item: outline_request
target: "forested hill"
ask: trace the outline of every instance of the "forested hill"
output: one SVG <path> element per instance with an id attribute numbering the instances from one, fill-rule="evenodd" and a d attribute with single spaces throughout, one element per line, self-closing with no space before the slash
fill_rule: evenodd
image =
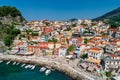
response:
<path id="1" fill-rule="evenodd" d="M 2 24 L 6 24 L 17 23 L 22 23 L 26 20 L 25 19 L 22 15 L 20 11 L 15 7 L 7 6 L 1 6 L 0 9 L 0 21 Z"/>
<path id="2" fill-rule="evenodd" d="M 99 21 L 100 20 L 110 23 L 113 27 L 117 27 L 120 26 L 120 7 L 117 8 L 101 16 L 94 19 L 93 20 Z"/>
<path id="3" fill-rule="evenodd" d="M 25 19 L 22 15 L 20 11 L 15 7 L 7 6 L 1 6 L 0 9 L 0 41 L 3 40 L 1 41 L 5 40 L 3 41 L 7 43 L 4 44 L 11 45 L 10 43 L 12 43 L 12 42 L 17 35 L 18 34 L 21 32 L 17 29 L 16 28 L 16 24 L 18 26 L 23 25 L 26 20 Z"/>

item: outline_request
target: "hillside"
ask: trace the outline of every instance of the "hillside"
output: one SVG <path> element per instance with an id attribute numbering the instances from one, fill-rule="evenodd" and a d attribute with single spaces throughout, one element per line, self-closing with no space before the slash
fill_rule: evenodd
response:
<path id="1" fill-rule="evenodd" d="M 101 20 L 108 23 L 113 27 L 117 27 L 120 26 L 120 7 L 117 8 L 101 16 L 94 19 L 93 20 L 97 21 Z"/>
<path id="2" fill-rule="evenodd" d="M 7 43 L 8 41 L 9 46 L 11 42 L 12 44 L 12 40 L 16 37 L 19 32 L 20 31 L 16 29 L 16 25 L 20 25 L 24 24 L 25 20 L 25 19 L 22 15 L 21 13 L 17 8 L 9 6 L 4 6 L 0 7 L 0 40 L 4 41 L 3 40 L 5 41 L 5 39 Z M 15 33 L 18 32 L 17 34 Z"/>
<path id="3" fill-rule="evenodd" d="M 4 6 L 0 7 L 0 22 L 2 22 L 2 24 L 6 24 L 17 23 L 22 23 L 26 20 L 25 19 L 22 15 L 20 11 L 15 7 L 7 6 Z"/>

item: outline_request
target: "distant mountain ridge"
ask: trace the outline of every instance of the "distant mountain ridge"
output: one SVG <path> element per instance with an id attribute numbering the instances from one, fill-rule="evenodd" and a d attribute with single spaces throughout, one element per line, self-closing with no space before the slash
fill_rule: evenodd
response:
<path id="1" fill-rule="evenodd" d="M 92 20 L 100 20 L 107 19 L 111 19 L 115 20 L 115 18 L 119 18 L 120 18 L 120 7 L 118 7 L 118 8 L 111 11 L 101 16 L 94 19 Z M 118 19 L 116 19 L 116 20 L 117 20 Z M 119 19 L 119 21 L 120 21 L 120 20 Z"/>
<path id="2" fill-rule="evenodd" d="M 117 8 L 101 16 L 94 19 L 93 20 L 97 21 L 101 20 L 106 22 L 111 23 L 115 25 L 115 24 L 119 26 L 120 26 L 120 7 Z"/>

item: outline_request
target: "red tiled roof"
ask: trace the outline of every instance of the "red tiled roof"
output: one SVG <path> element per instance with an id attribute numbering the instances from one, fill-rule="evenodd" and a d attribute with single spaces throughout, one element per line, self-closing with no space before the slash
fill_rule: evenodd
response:
<path id="1" fill-rule="evenodd" d="M 22 45 L 25 43 L 21 41 L 22 42 L 20 42 L 16 44 L 17 46 Z"/>
<path id="2" fill-rule="evenodd" d="M 120 50 L 116 50 L 118 51 L 114 51 L 116 52 L 120 52 Z"/>
<path id="3" fill-rule="evenodd" d="M 44 32 L 47 33 L 54 31 L 52 30 L 54 29 L 47 27 L 49 28 L 44 28 Z"/>
<path id="4" fill-rule="evenodd" d="M 90 50 L 95 50 L 98 51 L 103 49 L 96 47 L 92 47 L 94 48 L 90 48 Z"/>

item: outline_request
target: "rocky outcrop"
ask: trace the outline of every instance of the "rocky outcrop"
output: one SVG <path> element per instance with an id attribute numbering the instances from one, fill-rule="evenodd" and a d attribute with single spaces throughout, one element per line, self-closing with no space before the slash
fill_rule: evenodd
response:
<path id="1" fill-rule="evenodd" d="M 69 67 L 69 66 L 55 61 L 53 62 L 54 61 L 49 61 L 41 59 L 41 61 L 39 58 L 39 60 L 35 58 L 28 57 L 24 56 L 20 57 L 22 56 L 8 55 L 6 55 L 0 54 L 0 59 L 3 60 L 7 60 L 16 61 L 24 63 L 28 63 L 35 64 L 39 66 L 45 66 L 53 68 L 59 71 L 63 72 L 67 75 L 69 76 L 74 80 L 93 80 L 95 79 L 91 79 L 87 78 L 84 76 L 80 74 L 76 71 L 75 72 L 74 68 Z"/>

